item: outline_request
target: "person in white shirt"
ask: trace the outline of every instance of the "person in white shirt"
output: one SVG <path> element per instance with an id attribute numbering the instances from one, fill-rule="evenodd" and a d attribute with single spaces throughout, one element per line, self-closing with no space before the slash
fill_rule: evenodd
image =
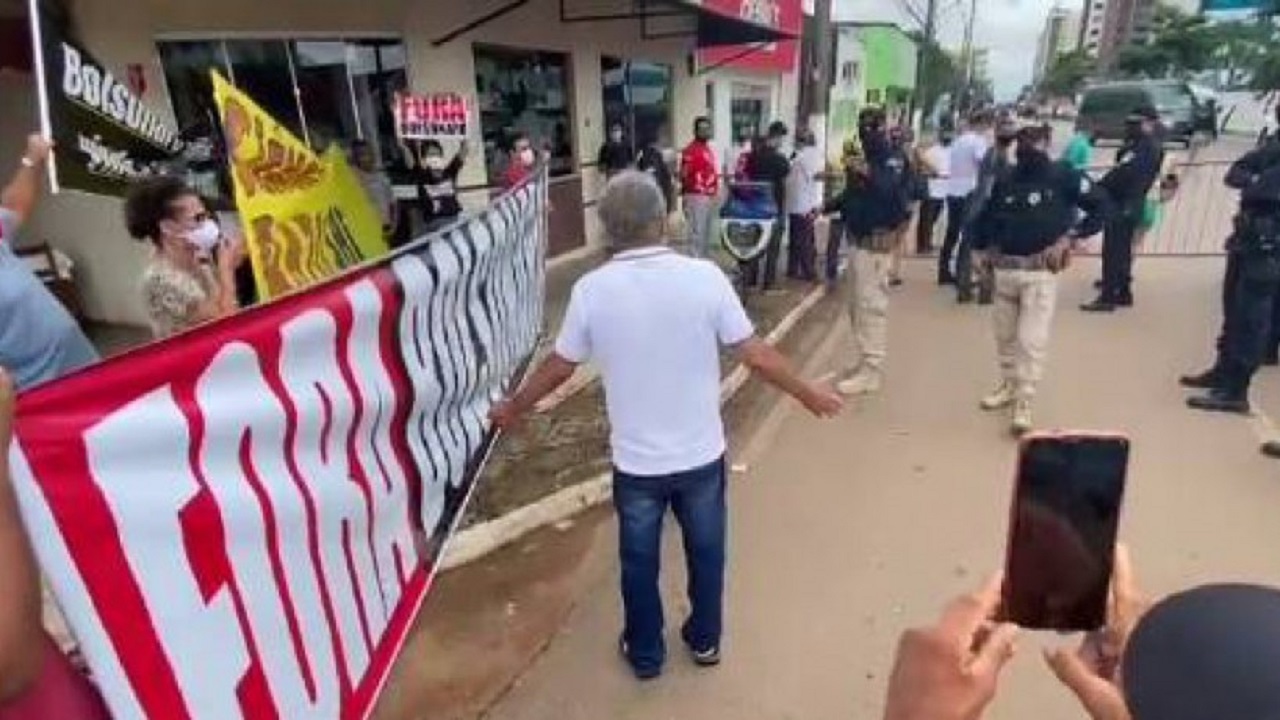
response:
<path id="1" fill-rule="evenodd" d="M 802 128 L 797 130 L 795 138 L 796 149 L 793 156 L 786 189 L 789 237 L 787 265 L 787 277 L 808 282 L 819 281 L 816 265 L 817 256 L 815 231 L 817 218 L 822 204 L 822 188 L 820 179 L 824 169 L 824 160 L 811 130 Z"/>
<path id="2" fill-rule="evenodd" d="M 619 647 L 638 679 L 658 677 L 665 661 L 664 620 L 659 585 L 662 519 L 670 507 L 681 527 L 688 568 L 690 613 L 680 635 L 697 665 L 716 665 L 720 658 L 726 529 L 726 442 L 720 410 L 720 348 L 732 348 L 739 360 L 767 381 L 793 396 L 816 416 L 834 416 L 843 406 L 837 394 L 799 379 L 783 356 L 757 336 L 731 283 L 714 263 L 680 255 L 665 246 L 666 203 L 656 183 L 643 172 L 625 171 L 609 181 L 597 208 L 613 252 L 610 260 L 575 284 L 555 348 L 514 396 L 496 405 L 490 416 L 497 427 L 508 430 L 587 361 L 598 367 L 604 388 L 614 470 L 613 497 L 618 517 L 624 626 Z"/>
<path id="3" fill-rule="evenodd" d="M 947 207 L 947 229 L 942 250 L 939 256 L 938 281 L 940 285 L 957 284 L 957 277 L 965 283 L 969 282 L 971 259 L 971 253 L 963 233 L 968 201 L 977 186 L 982 162 L 991 144 L 989 137 L 992 126 L 992 118 L 989 113 L 979 111 L 972 116 L 964 132 L 949 148 L 949 175 Z"/>
<path id="4" fill-rule="evenodd" d="M 935 252 L 934 240 L 936 224 L 941 215 L 950 194 L 949 166 L 950 162 L 950 147 L 954 140 L 954 132 L 949 129 L 944 129 L 939 132 L 937 142 L 931 145 L 924 153 L 925 164 L 931 169 L 932 173 L 928 180 L 928 195 L 922 203 L 917 227 L 916 250 L 919 255 L 929 255 Z"/>

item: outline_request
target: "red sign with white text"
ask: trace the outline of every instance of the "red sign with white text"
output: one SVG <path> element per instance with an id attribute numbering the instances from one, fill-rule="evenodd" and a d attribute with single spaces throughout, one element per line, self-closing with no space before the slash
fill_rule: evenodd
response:
<path id="1" fill-rule="evenodd" d="M 799 40 L 793 40 L 767 44 L 748 53 L 752 45 L 742 45 L 702 48 L 698 54 L 700 66 L 704 67 L 722 64 L 727 67 L 764 72 L 784 74 L 792 72 L 796 69 L 799 57 Z M 761 25 L 777 28 L 799 38 L 803 29 L 803 13 L 802 0 L 701 0 L 702 7 L 730 17 L 740 18 Z"/>
<path id="2" fill-rule="evenodd" d="M 486 414 L 526 365 L 541 328 L 546 174 L 502 197 L 488 211 L 379 262 L 265 306 L 154 345 L 27 393 L 20 398 L 16 442 L 10 457 L 21 507 L 40 561 L 114 718 L 215 719 L 367 718 L 430 585 L 435 569 L 495 436 Z"/>

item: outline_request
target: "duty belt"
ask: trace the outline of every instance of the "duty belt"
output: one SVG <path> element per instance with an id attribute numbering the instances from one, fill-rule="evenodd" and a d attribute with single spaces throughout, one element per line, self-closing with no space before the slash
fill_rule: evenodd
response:
<path id="1" fill-rule="evenodd" d="M 1019 256 L 996 254 L 992 260 L 992 265 L 995 269 L 1006 270 L 1037 271 L 1046 271 L 1050 269 L 1046 255 L 1042 252 L 1027 256 Z"/>

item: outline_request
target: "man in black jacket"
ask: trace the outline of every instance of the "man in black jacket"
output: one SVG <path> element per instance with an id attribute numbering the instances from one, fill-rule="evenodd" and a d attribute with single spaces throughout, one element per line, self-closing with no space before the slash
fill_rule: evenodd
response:
<path id="1" fill-rule="evenodd" d="M 859 116 L 859 135 L 863 157 L 849 171 L 844 192 L 825 206 L 824 213 L 840 212 L 847 242 L 853 249 L 849 282 L 849 310 L 854 332 L 856 361 L 836 387 L 843 395 L 873 394 L 881 387 L 884 362 L 887 354 L 887 338 L 891 252 L 896 234 L 909 219 L 910 183 L 908 159 L 889 142 L 884 112 L 877 108 L 867 108 Z"/>
<path id="2" fill-rule="evenodd" d="M 777 209 L 777 220 L 762 259 L 758 258 L 747 263 L 744 269 L 744 283 L 747 288 L 758 285 L 766 292 L 773 290 L 777 280 L 777 267 L 781 251 L 782 239 L 786 231 L 786 183 L 791 169 L 790 162 L 781 151 L 781 147 L 789 131 L 784 123 L 775 120 L 769 127 L 766 135 L 746 160 L 746 175 L 750 181 L 768 184 Z"/>
<path id="3" fill-rule="evenodd" d="M 1148 105 L 1134 109 L 1127 121 L 1125 143 L 1118 152 L 1115 166 L 1098 182 L 1110 195 L 1115 205 L 1115 211 L 1105 227 L 1103 242 L 1103 280 L 1101 295 L 1093 302 L 1081 307 L 1085 312 L 1113 312 L 1119 307 L 1128 307 L 1133 304 L 1132 275 L 1134 240 L 1142 218 L 1146 199 L 1160 172 L 1164 157 L 1162 144 L 1155 134 L 1159 115 L 1154 107 Z"/>
<path id="4" fill-rule="evenodd" d="M 1074 241 L 1098 233 L 1103 227 L 1109 204 L 1107 194 L 1093 184 L 1087 176 L 1064 163 L 1054 162 L 1048 154 L 1050 139 L 1048 126 L 1024 127 L 1017 135 L 1016 164 L 996 180 L 980 221 L 988 231 L 975 236 L 976 246 L 995 277 L 995 336 L 1002 380 L 996 390 L 981 400 L 981 408 L 991 411 L 1012 408 L 1011 427 L 1014 434 L 1023 434 L 1032 428 L 1031 403 L 1042 376 L 1057 299 L 1058 274 L 1067 266 Z M 1077 209 L 1085 213 L 1077 223 Z"/>
<path id="5" fill-rule="evenodd" d="M 1184 386 L 1209 389 L 1207 396 L 1189 398 L 1188 405 L 1194 409 L 1243 413 L 1249 413 L 1248 390 L 1253 376 L 1263 359 L 1269 339 L 1273 305 L 1280 290 L 1280 143 L 1272 142 L 1238 159 L 1228 171 L 1225 181 L 1228 186 L 1241 191 L 1240 208 L 1235 220 L 1235 231 L 1228 241 L 1228 271 L 1224 284 L 1224 326 L 1217 360 L 1212 370 L 1199 376 L 1183 378 Z"/>

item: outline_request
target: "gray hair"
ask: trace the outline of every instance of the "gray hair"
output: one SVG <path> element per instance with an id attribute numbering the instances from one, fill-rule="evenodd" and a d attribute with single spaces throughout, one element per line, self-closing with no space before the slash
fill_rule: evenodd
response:
<path id="1" fill-rule="evenodd" d="M 598 204 L 597 211 L 606 233 L 609 248 L 613 253 L 633 248 L 661 243 L 662 224 L 668 214 L 664 196 L 654 179 L 647 173 L 631 170 L 618 174 L 607 183 L 604 193 Z"/>

